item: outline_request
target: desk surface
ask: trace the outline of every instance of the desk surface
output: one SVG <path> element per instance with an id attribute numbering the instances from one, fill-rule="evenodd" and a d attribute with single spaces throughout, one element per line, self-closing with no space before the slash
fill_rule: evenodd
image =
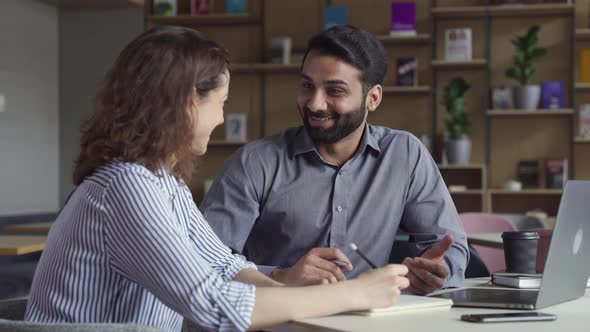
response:
<path id="1" fill-rule="evenodd" d="M 590 322 L 590 292 L 587 288 L 585 296 L 577 300 L 556 305 L 539 311 L 558 315 L 557 321 L 549 322 L 492 323 L 487 324 L 462 322 L 459 317 L 463 314 L 510 312 L 523 312 L 517 310 L 474 308 L 460 308 L 442 309 L 410 313 L 400 313 L 395 315 L 376 317 L 367 317 L 351 315 L 339 315 L 305 320 L 303 323 L 288 323 L 273 327 L 268 331 L 277 332 L 324 332 L 333 331 L 370 332 L 375 331 L 382 332 L 389 332 L 397 330 L 405 332 L 416 331 L 432 331 L 441 332 L 450 331 L 454 332 L 473 331 L 476 327 L 478 331 L 497 331 L 508 332 L 513 331 L 522 332 L 526 329 L 534 329 L 534 332 L 557 331 L 574 331 L 587 330 L 582 326 L 588 326 Z M 466 285 L 475 286 L 482 283 L 484 279 L 473 279 L 466 281 Z"/>
<path id="2" fill-rule="evenodd" d="M 47 234 L 50 228 L 53 224 L 53 222 L 41 222 L 37 223 L 33 223 L 17 224 L 5 226 L 3 229 L 4 231 L 14 233 L 34 233 Z"/>
<path id="3" fill-rule="evenodd" d="M 468 234 L 467 237 L 468 242 L 473 245 L 479 245 L 496 248 L 503 249 L 503 241 L 501 237 L 502 233 L 482 233 L 480 234 Z"/>
<path id="4" fill-rule="evenodd" d="M 38 235 L 34 236 L 14 235 L 0 235 L 0 255 L 21 255 L 41 251 L 43 250 L 45 246 L 46 236 L 42 236 Z"/>

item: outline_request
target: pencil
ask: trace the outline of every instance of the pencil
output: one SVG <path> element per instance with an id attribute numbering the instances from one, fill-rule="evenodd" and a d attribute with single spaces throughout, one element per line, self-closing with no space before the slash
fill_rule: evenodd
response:
<path id="1" fill-rule="evenodd" d="M 350 243 L 349 245 L 352 250 L 354 251 L 364 260 L 374 269 L 378 268 L 377 267 L 367 256 L 362 253 L 354 243 Z"/>

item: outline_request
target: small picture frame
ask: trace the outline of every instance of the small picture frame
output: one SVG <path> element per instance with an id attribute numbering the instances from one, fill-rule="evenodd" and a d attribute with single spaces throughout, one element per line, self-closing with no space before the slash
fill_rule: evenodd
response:
<path id="1" fill-rule="evenodd" d="M 246 142 L 247 124 L 247 117 L 245 113 L 229 113 L 226 117 L 225 123 L 226 133 L 226 141 L 233 142 Z"/>

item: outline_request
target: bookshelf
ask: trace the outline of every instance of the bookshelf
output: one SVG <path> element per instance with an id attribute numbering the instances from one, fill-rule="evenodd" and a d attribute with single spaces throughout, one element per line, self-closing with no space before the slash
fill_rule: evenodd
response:
<path id="1" fill-rule="evenodd" d="M 381 41 L 385 45 L 424 45 L 425 47 L 429 47 L 431 40 L 431 34 L 421 33 L 414 36 L 400 36 L 380 35 L 376 35 L 377 39 Z"/>
<path id="2" fill-rule="evenodd" d="M 432 61 L 432 66 L 435 68 L 446 69 L 450 70 L 455 69 L 467 69 L 471 68 L 478 69 L 485 69 L 487 62 L 485 59 L 475 59 L 471 61 L 454 61 L 436 60 Z"/>
<path id="3" fill-rule="evenodd" d="M 443 88 L 452 77 L 462 76 L 471 86 L 464 101 L 473 126 L 471 165 L 438 165 L 447 185 L 465 185 L 467 190 L 450 192 L 460 212 L 477 211 L 521 213 L 540 207 L 553 216 L 559 203 L 560 191 L 541 189 L 511 192 L 500 189 L 506 180 L 516 178 L 516 167 L 519 160 L 529 159 L 542 160 L 562 157 L 569 160 L 569 174 L 578 179 L 590 179 L 590 139 L 579 138 L 576 121 L 580 103 L 590 103 L 590 83 L 577 82 L 574 73 L 579 47 L 590 47 L 590 31 L 587 12 L 590 0 L 577 0 L 574 5 L 564 1 L 551 3 L 529 0 L 523 5 L 493 6 L 490 1 L 472 0 L 416 1 L 417 35 L 394 37 L 389 35 L 390 1 L 372 0 L 302 0 L 294 2 L 263 0 L 248 1 L 248 10 L 246 15 L 225 15 L 222 1 L 214 1 L 214 14 L 209 17 L 188 16 L 188 0 L 178 0 L 180 16 L 171 19 L 152 16 L 150 1 L 146 1 L 146 28 L 162 24 L 176 24 L 191 27 L 224 44 L 231 52 L 234 62 L 231 67 L 232 80 L 226 113 L 247 112 L 249 141 L 279 132 L 288 127 L 299 125 L 301 120 L 294 105 L 298 86 L 300 63 L 281 65 L 263 63 L 267 41 L 274 37 L 291 36 L 293 50 L 303 50 L 309 37 L 322 30 L 323 10 L 326 3 L 349 5 L 349 22 L 375 34 L 383 44 L 390 57 L 380 108 L 369 115 L 369 123 L 408 131 L 418 136 L 425 134 L 431 137 L 434 160 L 441 163 L 443 134 L 446 111 L 441 104 Z M 514 49 L 509 40 L 516 34 L 522 34 L 532 24 L 541 25 L 539 46 L 548 47 L 548 55 L 539 61 L 535 84 L 545 80 L 561 80 L 566 82 L 566 104 L 563 110 L 492 110 L 489 95 L 491 86 L 516 84 L 505 77 L 504 71 L 511 63 Z M 198 176 L 190 186 L 197 201 L 202 197 L 202 179 L 215 177 L 224 159 L 245 143 L 231 143 L 223 141 L 225 130 L 223 126 L 214 131 L 207 155 Z M 444 31 L 448 28 L 471 27 L 473 42 L 473 61 L 453 62 L 444 60 Z M 418 85 L 409 87 L 395 86 L 394 73 L 397 57 L 415 56 L 418 60 Z"/>
<path id="4" fill-rule="evenodd" d="M 431 87 L 429 86 L 413 86 L 409 87 L 401 86 L 384 86 L 383 89 L 383 94 L 401 94 L 399 95 L 408 94 L 425 94 L 429 95 L 431 92 Z"/>
<path id="5" fill-rule="evenodd" d="M 508 109 L 506 110 L 488 110 L 487 115 L 491 117 L 532 117 L 555 116 L 570 116 L 574 114 L 574 109 L 555 109 L 547 110 L 543 109 L 533 110 L 524 110 Z"/>
<path id="6" fill-rule="evenodd" d="M 459 212 L 471 212 L 486 211 L 486 190 L 487 186 L 486 181 L 486 166 L 482 164 L 467 164 L 459 165 L 437 164 L 445 183 L 450 188 L 448 189 Z M 456 190 L 452 189 L 457 186 L 463 187 L 466 189 Z"/>

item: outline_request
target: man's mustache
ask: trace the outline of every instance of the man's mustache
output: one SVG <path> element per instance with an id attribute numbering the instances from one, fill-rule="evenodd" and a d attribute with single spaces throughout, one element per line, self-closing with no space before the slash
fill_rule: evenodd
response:
<path id="1" fill-rule="evenodd" d="M 333 112 L 327 111 L 319 111 L 313 112 L 308 108 L 303 108 L 303 111 L 306 118 L 308 118 L 313 115 L 314 117 L 323 118 L 333 118 L 337 119 L 341 116 L 337 113 L 332 111 Z"/>

